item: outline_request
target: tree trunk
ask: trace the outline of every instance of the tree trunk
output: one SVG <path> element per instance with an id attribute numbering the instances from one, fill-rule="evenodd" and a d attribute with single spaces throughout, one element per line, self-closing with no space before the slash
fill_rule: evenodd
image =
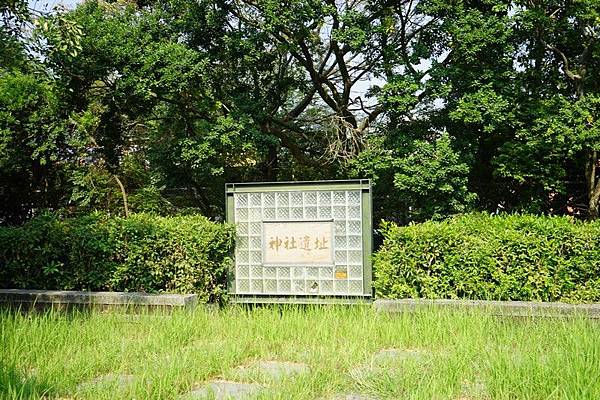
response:
<path id="1" fill-rule="evenodd" d="M 588 190 L 588 197 L 589 201 L 588 208 L 588 220 L 594 220 L 598 218 L 600 212 L 599 208 L 600 196 L 600 179 L 596 178 L 596 173 L 598 161 L 598 156 L 597 151 L 594 150 L 588 155 L 588 159 L 586 163 L 586 174 Z"/>
<path id="2" fill-rule="evenodd" d="M 114 177 L 120 188 L 123 200 L 124 206 L 125 217 L 127 218 L 129 215 L 127 196 L 124 186 L 121 181 L 116 174 Z"/>

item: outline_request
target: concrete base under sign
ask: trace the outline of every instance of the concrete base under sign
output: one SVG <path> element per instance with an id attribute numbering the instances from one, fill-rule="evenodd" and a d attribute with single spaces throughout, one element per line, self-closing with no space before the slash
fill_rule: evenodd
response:
<path id="1" fill-rule="evenodd" d="M 233 303 L 244 304 L 364 304 L 369 305 L 373 303 L 372 299 L 369 297 L 318 297 L 286 296 L 234 296 L 229 300 Z"/>

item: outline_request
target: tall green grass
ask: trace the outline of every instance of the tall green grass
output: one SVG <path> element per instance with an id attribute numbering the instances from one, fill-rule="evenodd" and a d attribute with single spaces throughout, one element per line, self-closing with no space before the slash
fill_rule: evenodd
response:
<path id="1" fill-rule="evenodd" d="M 412 314 L 393 315 L 375 312 L 370 307 L 291 307 L 233 308 L 219 310 L 198 309 L 195 313 L 177 312 L 170 315 L 85 312 L 68 314 L 55 312 L 29 314 L 0 311 L 0 397 L 9 399 L 36 398 L 129 399 L 176 399 L 196 385 L 216 377 L 235 378 L 235 367 L 256 360 L 281 360 L 302 362 L 310 365 L 310 372 L 273 383 L 258 398 L 272 399 L 328 399 L 339 393 L 361 393 L 383 399 L 600 399 L 600 327 L 597 322 L 581 318 L 557 319 L 518 319 L 500 318 L 468 311 L 454 312 L 433 309 Z M 391 361 L 383 368 L 375 368 L 372 357 L 378 350 L 390 348 L 420 350 L 422 357 Z M 134 376 L 127 386 L 114 381 L 84 384 L 107 374 Z M 250 378 L 261 382 L 260 376 Z"/>

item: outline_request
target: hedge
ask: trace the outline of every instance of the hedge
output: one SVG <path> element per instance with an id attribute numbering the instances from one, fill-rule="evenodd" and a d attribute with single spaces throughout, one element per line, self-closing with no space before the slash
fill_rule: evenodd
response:
<path id="1" fill-rule="evenodd" d="M 374 256 L 374 284 L 377 297 L 387 298 L 460 298 L 494 300 L 524 300 L 583 302 L 600 302 L 600 222 L 588 223 L 578 221 L 565 217 L 545 217 L 526 215 L 491 216 L 483 214 L 470 214 L 439 222 L 429 222 L 401 227 L 389 222 L 381 224 L 385 242 Z"/>
<path id="2" fill-rule="evenodd" d="M 220 301 L 225 293 L 230 251 L 233 245 L 234 229 L 230 225 L 214 223 L 201 216 L 161 217 L 135 213 L 128 218 L 110 217 L 104 214 L 93 214 L 81 217 L 62 219 L 53 214 L 44 214 L 19 227 L 0 227 L 0 288 L 55 289 L 68 290 L 166 292 L 197 293 L 203 301 Z"/>

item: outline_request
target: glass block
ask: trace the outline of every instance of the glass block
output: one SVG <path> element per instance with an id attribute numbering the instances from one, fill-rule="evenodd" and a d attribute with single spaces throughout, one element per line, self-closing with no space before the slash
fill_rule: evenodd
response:
<path id="1" fill-rule="evenodd" d="M 243 250 L 248 249 L 249 244 L 248 237 L 246 236 L 238 236 L 236 240 L 236 248 L 240 250 Z"/>
<path id="2" fill-rule="evenodd" d="M 264 193 L 263 196 L 263 207 L 275 207 L 275 193 Z"/>
<path id="3" fill-rule="evenodd" d="M 236 209 L 235 214 L 235 218 L 236 222 L 239 221 L 247 221 L 248 219 L 248 209 L 242 208 L 238 209 Z"/>
<path id="4" fill-rule="evenodd" d="M 277 273 L 278 278 L 290 278 L 290 267 L 278 267 L 277 270 L 278 270 Z"/>
<path id="5" fill-rule="evenodd" d="M 293 206 L 302 206 L 303 204 L 303 199 L 302 192 L 291 192 L 290 195 L 290 205 Z"/>
<path id="6" fill-rule="evenodd" d="M 334 289 L 335 293 L 343 294 L 347 294 L 348 290 L 348 281 L 346 280 L 337 280 L 335 281 L 334 282 Z"/>
<path id="7" fill-rule="evenodd" d="M 235 200 L 236 207 L 240 208 L 247 207 L 248 205 L 248 195 L 245 193 L 235 194 L 236 202 Z"/>
<path id="8" fill-rule="evenodd" d="M 318 218 L 323 219 L 330 219 L 332 218 L 332 214 L 331 207 L 329 206 L 323 206 L 325 207 L 319 206 L 318 211 Z"/>
<path id="9" fill-rule="evenodd" d="M 360 192 L 358 191 L 349 191 L 347 192 L 347 196 L 348 204 L 351 205 L 360 205 Z"/>
<path id="10" fill-rule="evenodd" d="M 349 266 L 348 270 L 349 272 L 349 278 L 354 279 L 362 279 L 362 273 L 363 275 L 362 266 L 352 265 L 354 266 Z"/>
<path id="11" fill-rule="evenodd" d="M 347 248 L 350 249 L 357 250 L 362 249 L 362 237 L 360 236 L 355 235 L 351 236 L 347 236 Z"/>
<path id="12" fill-rule="evenodd" d="M 247 235 L 248 233 L 248 224 L 246 223 L 240 223 L 236 224 L 236 233 L 239 235 Z"/>
<path id="13" fill-rule="evenodd" d="M 333 211 L 333 218 L 335 219 L 342 220 L 346 218 L 346 207 L 344 206 L 334 206 Z"/>
<path id="14" fill-rule="evenodd" d="M 263 270 L 262 266 L 258 265 L 252 265 L 250 269 L 250 276 L 253 278 L 262 278 L 262 274 Z"/>
<path id="15" fill-rule="evenodd" d="M 250 287 L 249 280 L 243 279 L 239 279 L 235 281 L 237 285 L 236 289 L 238 293 L 247 292 L 249 292 Z"/>
<path id="16" fill-rule="evenodd" d="M 319 291 L 319 282 L 316 280 L 310 280 L 306 282 L 306 288 L 309 293 L 314 294 L 318 293 Z"/>
<path id="17" fill-rule="evenodd" d="M 334 239 L 335 243 L 334 245 L 336 249 L 345 249 L 347 245 L 347 240 L 346 236 L 335 236 Z"/>
<path id="18" fill-rule="evenodd" d="M 276 278 L 277 276 L 277 271 L 275 267 L 264 267 L 263 272 L 263 277 L 268 278 Z"/>
<path id="19" fill-rule="evenodd" d="M 276 216 L 275 208 L 265 208 L 263 211 L 263 220 L 273 220 L 277 217 Z"/>
<path id="20" fill-rule="evenodd" d="M 333 267 L 321 267 L 320 270 L 320 277 L 323 279 L 332 279 L 333 277 Z"/>
<path id="21" fill-rule="evenodd" d="M 293 283 L 292 291 L 295 293 L 303 293 L 306 291 L 305 288 L 305 284 L 304 280 L 294 280 Z"/>
<path id="22" fill-rule="evenodd" d="M 261 208 L 251 208 L 250 210 L 249 208 L 249 213 L 248 217 L 249 221 L 261 221 L 262 219 L 262 212 Z"/>
<path id="23" fill-rule="evenodd" d="M 348 263 L 351 264 L 362 264 L 362 255 L 360 250 L 350 250 L 352 251 L 348 251 Z"/>
<path id="24" fill-rule="evenodd" d="M 330 205 L 331 203 L 331 192 L 319 192 L 318 195 L 318 204 L 324 206 Z"/>
<path id="25" fill-rule="evenodd" d="M 361 233 L 361 221 L 349 221 L 348 224 L 348 233 L 351 234 L 356 234 L 360 235 Z"/>
<path id="26" fill-rule="evenodd" d="M 276 293 L 277 291 L 277 282 L 276 280 L 272 280 L 268 279 L 264 281 L 263 285 L 264 285 L 263 289 L 265 293 Z"/>
<path id="27" fill-rule="evenodd" d="M 305 270 L 305 268 L 303 267 L 293 267 L 293 271 L 292 273 L 294 278 L 304 278 Z"/>
<path id="28" fill-rule="evenodd" d="M 236 269 L 236 279 L 243 278 L 248 278 L 249 276 L 249 266 L 245 265 L 238 265 Z"/>
<path id="29" fill-rule="evenodd" d="M 348 290 L 349 294 L 362 294 L 363 290 L 363 288 L 362 281 L 358 280 L 350 280 L 348 283 Z"/>
<path id="30" fill-rule="evenodd" d="M 262 251 L 252 251 L 250 254 L 250 262 L 253 264 L 258 264 L 262 263 Z"/>
<path id="31" fill-rule="evenodd" d="M 343 251 L 336 250 L 335 253 L 335 263 L 338 264 L 345 264 L 346 262 L 346 251 L 341 250 Z"/>
<path id="32" fill-rule="evenodd" d="M 345 221 L 335 221 L 334 224 L 334 234 L 337 235 L 345 235 L 346 233 L 346 225 Z"/>
<path id="33" fill-rule="evenodd" d="M 307 278 L 312 279 L 320 278 L 319 277 L 319 268 L 317 267 L 311 267 L 307 268 Z"/>
<path id="34" fill-rule="evenodd" d="M 251 292 L 256 293 L 263 293 L 263 280 L 261 279 L 259 280 L 251 280 L 250 283 L 250 288 Z"/>
<path id="35" fill-rule="evenodd" d="M 290 218 L 289 208 L 277 208 L 276 211 L 276 218 L 279 220 L 285 220 Z"/>
<path id="36" fill-rule="evenodd" d="M 333 204 L 338 205 L 344 205 L 346 204 L 345 193 L 346 192 L 340 191 L 334 191 L 333 194 Z"/>
<path id="37" fill-rule="evenodd" d="M 305 218 L 312 219 L 317 219 L 317 208 L 315 207 L 306 207 L 305 210 Z"/>
<path id="38" fill-rule="evenodd" d="M 276 201 L 277 207 L 287 207 L 289 204 L 289 198 L 288 193 L 276 193 Z"/>
<path id="39" fill-rule="evenodd" d="M 262 237 L 258 236 L 259 237 L 250 237 L 250 249 L 253 250 L 262 250 Z"/>
<path id="40" fill-rule="evenodd" d="M 348 218 L 351 219 L 355 219 L 360 220 L 361 218 L 361 213 L 360 206 L 351 206 L 349 207 L 348 208 Z"/>
<path id="41" fill-rule="evenodd" d="M 249 253 L 245 250 L 238 250 L 236 253 L 236 262 L 240 264 L 247 264 L 249 261 Z"/>
<path id="42" fill-rule="evenodd" d="M 253 222 L 255 223 L 250 223 L 249 226 L 248 231 L 249 229 L 249 234 L 254 236 L 261 235 L 262 235 L 262 224 L 258 222 Z"/>
<path id="43" fill-rule="evenodd" d="M 333 291 L 333 281 L 329 280 L 324 280 L 326 281 L 321 281 L 319 287 L 319 292 L 325 294 L 331 294 Z"/>
<path id="44" fill-rule="evenodd" d="M 278 281 L 278 291 L 281 293 L 287 293 L 291 292 L 291 281 L 289 280 L 282 280 Z"/>
<path id="45" fill-rule="evenodd" d="M 291 210 L 292 212 L 290 217 L 293 219 L 302 219 L 303 217 L 303 208 L 292 208 Z"/>
<path id="46" fill-rule="evenodd" d="M 317 203 L 317 193 L 315 192 L 305 192 L 303 193 L 304 201 L 304 205 L 316 205 Z"/>
<path id="47" fill-rule="evenodd" d="M 261 193 L 249 193 L 249 205 L 252 207 L 260 207 L 262 204 Z"/>

